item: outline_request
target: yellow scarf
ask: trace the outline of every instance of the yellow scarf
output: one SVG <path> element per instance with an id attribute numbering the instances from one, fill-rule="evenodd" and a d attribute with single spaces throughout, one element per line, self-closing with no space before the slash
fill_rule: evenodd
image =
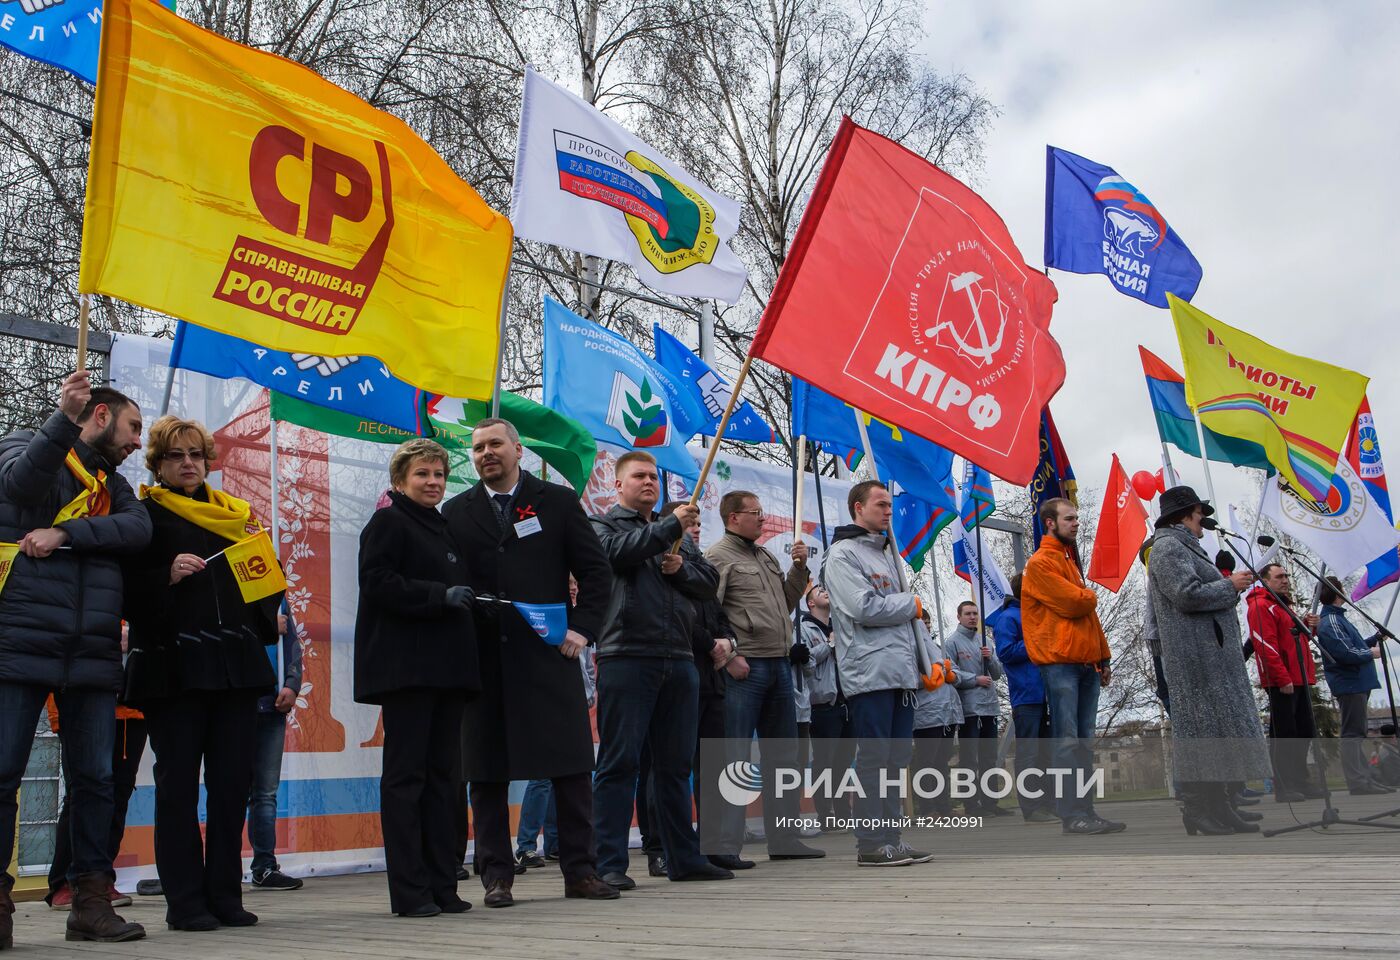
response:
<path id="1" fill-rule="evenodd" d="M 203 529 L 236 543 L 263 529 L 261 524 L 252 516 L 249 503 L 213 488 L 206 483 L 204 487 L 209 502 L 201 501 L 164 487 L 141 487 L 140 496 L 151 499 L 160 506 Z"/>
<path id="2" fill-rule="evenodd" d="M 104 516 L 110 513 L 110 495 L 106 486 L 106 473 L 99 469 L 95 477 L 87 471 L 76 452 L 70 449 L 65 459 L 65 465 L 84 489 L 73 500 L 63 507 L 53 521 L 54 526 L 66 521 L 91 516 Z"/>

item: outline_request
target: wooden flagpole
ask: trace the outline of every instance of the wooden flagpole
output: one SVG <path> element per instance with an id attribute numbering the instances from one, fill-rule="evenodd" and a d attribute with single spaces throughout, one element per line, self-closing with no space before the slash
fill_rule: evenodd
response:
<path id="1" fill-rule="evenodd" d="M 77 354 L 77 361 L 76 370 L 84 372 L 87 368 L 87 351 L 89 334 L 90 314 L 90 294 L 80 294 L 80 308 L 79 325 L 76 350 Z"/>

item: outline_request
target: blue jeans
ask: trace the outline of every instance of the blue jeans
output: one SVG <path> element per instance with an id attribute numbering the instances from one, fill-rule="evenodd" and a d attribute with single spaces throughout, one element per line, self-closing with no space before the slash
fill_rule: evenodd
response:
<path id="1" fill-rule="evenodd" d="M 250 872 L 256 877 L 279 868 L 275 855 L 277 810 L 281 770 L 286 734 L 286 714 L 274 710 L 270 712 L 259 712 L 257 720 L 254 769 L 248 809 L 247 824 L 248 838 L 254 854 Z"/>
<path id="2" fill-rule="evenodd" d="M 1080 775 L 1087 777 L 1092 768 L 1093 750 L 1101 679 L 1095 666 L 1087 664 L 1048 664 L 1040 667 L 1045 686 L 1050 715 L 1051 736 L 1054 740 L 1053 761 L 1056 768 L 1073 771 L 1065 780 L 1062 795 L 1056 800 L 1056 812 L 1064 821 L 1094 814 L 1092 795 L 1077 798 L 1076 781 Z"/>
<path id="3" fill-rule="evenodd" d="M 650 794 L 656 816 L 654 826 L 660 837 L 671 878 L 694 871 L 709 863 L 701 854 L 691 815 L 690 774 L 697 736 L 699 679 L 693 659 L 616 656 L 598 660 L 598 709 L 599 753 L 594 784 L 594 823 L 598 874 L 626 873 L 628 865 L 628 839 L 637 789 L 639 764 L 644 743 L 650 742 L 652 757 Z"/>
<path id="4" fill-rule="evenodd" d="M 914 694 L 910 690 L 881 690 L 848 696 L 847 702 L 851 715 L 851 734 L 856 740 L 855 770 L 863 795 L 854 797 L 853 812 L 857 822 L 854 832 L 859 853 L 873 852 L 883 846 L 899 844 L 901 833 L 897 823 L 904 815 L 898 789 L 890 789 L 887 796 L 881 796 L 882 780 L 896 782 L 910 762 L 913 746 Z M 877 821 L 873 826 L 860 821 Z"/>
<path id="5" fill-rule="evenodd" d="M 798 838 L 794 829 L 774 827 L 777 817 L 796 818 L 798 811 L 799 793 L 789 790 L 782 799 L 775 798 L 773 769 L 797 767 L 797 728 L 791 665 L 786 657 L 748 658 L 749 672 L 744 680 L 728 678 L 724 698 L 726 743 L 729 762 L 750 759 L 750 739 L 756 734 L 760 739 L 760 766 L 763 784 L 763 815 L 769 853 L 781 853 Z M 738 855 L 743 842 L 746 809 L 726 803 L 720 820 L 721 836 L 715 852 Z"/>
<path id="6" fill-rule="evenodd" d="M 66 790 L 71 814 L 71 836 L 56 842 L 71 842 L 72 862 L 67 876 L 71 888 L 79 875 L 112 871 L 112 859 L 109 842 L 114 806 L 112 758 L 116 731 L 116 694 L 112 691 L 71 688 L 53 691 L 60 716 L 60 737 Z M 17 792 L 27 764 L 41 711 L 50 689 L 43 686 L 0 681 L 0 856 L 8 863 L 14 851 L 17 813 Z"/>
<path id="7" fill-rule="evenodd" d="M 1050 766 L 1050 758 L 1052 747 L 1050 715 L 1048 705 L 1041 703 L 1012 706 L 1012 714 L 1016 743 L 1015 765 L 1019 781 L 1022 771 L 1032 768 L 1043 770 Z M 1047 796 L 1035 797 L 1018 794 L 1019 803 L 1023 816 L 1028 816 L 1038 809 L 1054 810 L 1054 798 Z M 1042 777 L 1024 777 L 1025 787 L 1029 793 L 1043 791 L 1050 785 Z"/>
<path id="8" fill-rule="evenodd" d="M 547 856 L 558 852 L 557 814 L 552 781 L 547 779 L 529 781 L 522 799 L 516 845 L 517 859 L 523 852 L 537 852 L 537 839 L 542 831 L 544 839 L 543 853 Z"/>

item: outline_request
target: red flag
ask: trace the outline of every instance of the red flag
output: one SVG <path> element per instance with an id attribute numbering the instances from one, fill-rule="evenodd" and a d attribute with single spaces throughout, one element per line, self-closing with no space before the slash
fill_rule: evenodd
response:
<path id="1" fill-rule="evenodd" d="M 1116 593 L 1120 589 L 1131 570 L 1148 530 L 1148 516 L 1142 501 L 1130 485 L 1127 475 L 1115 454 L 1105 490 L 1087 578 Z"/>
<path id="2" fill-rule="evenodd" d="M 752 355 L 817 385 L 853 406 L 950 449 L 1009 482 L 1024 485 L 1032 479 L 1039 454 L 1039 414 L 1065 379 L 1064 358 L 1047 330 L 1056 289 L 1045 275 L 1026 266 L 1001 218 L 977 194 L 921 157 L 844 118 L 753 341 Z"/>

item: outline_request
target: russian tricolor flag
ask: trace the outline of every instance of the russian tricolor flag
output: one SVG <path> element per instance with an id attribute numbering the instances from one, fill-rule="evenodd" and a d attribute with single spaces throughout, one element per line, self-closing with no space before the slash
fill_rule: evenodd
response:
<path id="1" fill-rule="evenodd" d="M 1155 355 L 1140 345 L 1139 350 L 1161 442 L 1171 444 L 1191 456 L 1201 457 L 1194 415 L 1186 400 L 1184 377 Z M 1205 427 L 1206 445 L 1211 460 L 1273 471 L 1263 448 L 1253 442 L 1223 436 Z"/>

